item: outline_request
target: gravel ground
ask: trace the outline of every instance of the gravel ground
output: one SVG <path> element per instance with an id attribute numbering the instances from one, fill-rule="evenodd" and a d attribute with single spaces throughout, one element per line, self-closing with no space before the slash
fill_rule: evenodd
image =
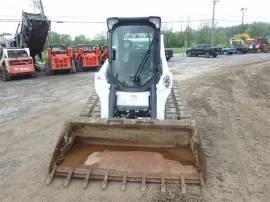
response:
<path id="1" fill-rule="evenodd" d="M 188 186 L 188 194 L 179 194 L 179 186 L 169 185 L 167 194 L 159 194 L 159 185 L 149 185 L 146 192 L 141 193 L 139 183 L 127 183 L 127 191 L 120 191 L 120 182 L 110 182 L 106 191 L 102 191 L 100 181 L 90 183 L 87 190 L 81 189 L 82 181 L 73 179 L 68 188 L 63 188 L 63 178 L 56 178 L 50 186 L 46 186 L 44 181 L 47 175 L 49 162 L 64 121 L 71 116 L 77 116 L 90 95 L 94 90 L 94 72 L 87 72 L 63 75 L 45 76 L 41 73 L 36 79 L 19 79 L 9 82 L 0 82 L 0 201 L 208 201 L 252 201 L 268 202 L 270 197 L 270 180 L 269 176 L 270 168 L 270 75 L 270 54 L 249 54 L 245 55 L 223 56 L 216 58 L 187 58 L 177 54 L 169 63 L 175 79 L 182 83 L 184 95 L 192 111 L 192 115 L 196 119 L 207 159 L 208 171 L 207 193 L 202 197 L 197 186 Z"/>

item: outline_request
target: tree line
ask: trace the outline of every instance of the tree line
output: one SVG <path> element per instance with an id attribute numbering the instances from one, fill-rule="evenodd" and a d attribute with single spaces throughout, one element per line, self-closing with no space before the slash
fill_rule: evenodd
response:
<path id="1" fill-rule="evenodd" d="M 47 41 L 48 43 L 45 44 L 45 48 L 46 48 L 50 45 L 48 44 L 59 44 L 63 45 L 67 47 L 71 47 L 75 46 L 79 44 L 87 44 L 98 45 L 102 45 L 106 44 L 106 34 L 102 33 L 98 34 L 97 33 L 93 39 L 91 39 L 84 35 L 80 35 L 73 38 L 68 34 L 60 34 L 56 32 L 50 32 Z"/>
<path id="2" fill-rule="evenodd" d="M 166 28 L 162 31 L 164 38 L 165 46 L 169 48 L 182 47 L 189 47 L 193 46 L 197 44 L 211 44 L 211 26 L 208 24 L 201 24 L 199 28 L 195 30 L 188 26 L 182 31 L 175 32 L 171 29 Z M 259 22 L 255 22 L 251 24 L 240 25 L 227 27 L 216 27 L 214 30 L 214 44 L 222 46 L 229 45 L 230 38 L 237 34 L 248 33 L 252 37 L 261 37 L 270 36 L 270 23 Z"/>
<path id="3" fill-rule="evenodd" d="M 165 47 L 170 48 L 176 48 L 189 47 L 193 46 L 197 44 L 210 44 L 211 40 L 211 26 L 208 24 L 201 24 L 198 29 L 192 29 L 189 25 L 182 31 L 175 31 L 171 28 L 166 27 L 162 27 L 162 33 L 164 36 Z M 229 45 L 229 40 L 233 35 L 243 33 L 248 33 L 251 37 L 255 37 L 270 36 L 270 23 L 260 22 L 255 22 L 251 24 L 240 25 L 225 27 L 216 27 L 214 31 L 214 45 L 224 46 Z M 80 35 L 73 38 L 68 34 L 61 34 L 54 32 L 49 33 L 48 41 L 51 44 L 60 44 L 64 45 L 68 47 L 72 47 L 78 44 L 83 44 L 102 45 L 106 44 L 106 33 L 102 33 L 96 34 L 94 38 L 92 39 L 84 35 Z M 10 33 L 2 33 L 0 36 L 11 35 Z M 46 43 L 44 48 L 47 48 L 49 43 Z"/>
<path id="4" fill-rule="evenodd" d="M 176 48 L 189 47 L 193 46 L 197 44 L 211 44 L 211 26 L 208 24 L 201 24 L 198 29 L 192 29 L 189 25 L 182 31 L 173 31 L 173 28 L 162 27 L 162 33 L 164 36 L 165 47 L 170 48 Z M 240 25 L 225 27 L 216 27 L 214 31 L 214 44 L 218 46 L 224 46 L 229 45 L 230 38 L 237 34 L 244 33 L 248 33 L 252 37 L 257 37 L 270 36 L 270 23 L 260 22 L 255 22 L 250 24 Z M 106 33 L 102 33 L 98 34 L 92 40 L 84 35 L 79 35 L 72 39 L 71 35 L 65 34 L 59 34 L 55 32 L 50 32 L 50 42 L 57 44 L 62 44 L 66 46 L 73 46 L 77 44 L 85 44 L 102 45 L 106 44 Z"/>

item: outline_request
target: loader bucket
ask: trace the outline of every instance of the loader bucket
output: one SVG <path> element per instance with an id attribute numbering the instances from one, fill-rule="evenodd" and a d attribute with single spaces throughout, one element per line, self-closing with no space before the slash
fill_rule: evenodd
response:
<path id="1" fill-rule="evenodd" d="M 121 189 L 125 191 L 126 183 L 130 181 L 137 181 L 141 183 L 141 191 L 146 190 L 146 183 L 153 182 L 161 184 L 161 192 L 166 192 L 166 182 L 180 183 L 182 192 L 186 192 L 186 183 L 192 183 L 202 185 L 202 189 L 205 185 L 206 175 L 206 166 L 199 138 L 196 133 L 195 124 L 194 120 L 167 120 L 163 121 L 144 119 L 105 119 L 83 118 L 77 118 L 66 122 L 60 136 L 51 160 L 49 168 L 49 174 L 46 181 L 49 185 L 55 176 L 61 176 L 65 177 L 64 186 L 68 185 L 72 177 L 83 178 L 83 187 L 86 188 L 90 180 L 94 179 L 98 179 L 102 180 L 102 189 L 105 189 L 108 181 L 115 180 L 122 182 Z"/>

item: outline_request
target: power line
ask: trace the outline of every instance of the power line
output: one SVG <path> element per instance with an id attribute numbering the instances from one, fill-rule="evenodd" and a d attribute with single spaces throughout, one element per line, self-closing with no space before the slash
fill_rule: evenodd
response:
<path id="1" fill-rule="evenodd" d="M 98 21 L 80 21 L 64 20 L 65 21 L 61 20 L 53 20 L 47 19 L 51 21 L 51 22 L 58 23 L 81 23 L 79 24 L 83 23 L 102 24 L 106 24 L 106 22 Z M 21 20 L 19 19 L 0 19 L 0 22 L 21 22 Z"/>
<path id="2" fill-rule="evenodd" d="M 210 13 L 206 14 L 194 14 L 182 16 L 159 16 L 164 19 L 173 17 L 176 18 L 184 19 L 190 17 L 203 18 L 207 17 L 206 18 L 212 15 L 213 14 Z M 93 19 L 93 16 L 84 16 L 64 15 L 50 15 L 46 17 L 52 18 L 80 18 L 89 19 Z M 21 16 L 19 15 L 14 15 L 0 14 L 0 18 L 18 18 Z M 219 14 L 220 17 L 231 18 L 241 18 L 241 15 L 229 15 Z M 267 15 L 261 16 L 256 15 L 250 16 L 249 14 L 249 18 L 254 18 L 258 19 L 259 18 L 264 19 L 268 17 Z M 105 19 L 109 16 L 100 16 L 96 18 L 103 19 Z"/>
<path id="3" fill-rule="evenodd" d="M 178 20 L 166 21 L 162 21 L 162 23 L 177 23 L 192 22 L 199 22 L 210 21 L 213 19 L 199 19 L 195 20 Z M 215 19 L 215 21 L 231 22 L 241 22 L 241 20 L 235 20 L 219 19 Z"/>
<path id="4" fill-rule="evenodd" d="M 81 24 L 85 23 L 96 24 L 106 24 L 106 22 L 102 21 L 85 21 L 67 20 L 52 20 L 48 19 L 52 22 L 57 23 L 76 23 Z M 162 23 L 179 23 L 196 22 L 201 22 L 210 21 L 213 19 L 197 19 L 195 20 L 176 20 L 162 21 Z M 0 22 L 21 22 L 21 19 L 14 19 L 0 18 Z M 235 20 L 219 19 L 215 19 L 215 21 L 232 22 L 241 22 L 241 20 Z"/>

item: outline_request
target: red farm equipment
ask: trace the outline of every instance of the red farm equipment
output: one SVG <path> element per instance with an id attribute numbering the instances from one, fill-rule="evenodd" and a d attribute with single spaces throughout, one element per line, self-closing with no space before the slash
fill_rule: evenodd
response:
<path id="1" fill-rule="evenodd" d="M 13 76 L 22 75 L 28 75 L 32 77 L 36 77 L 35 69 L 32 57 L 30 56 L 30 52 L 28 48 L 2 48 L 4 49 L 0 50 L 2 56 L 0 62 L 0 67 L 1 77 L 3 81 L 10 81 Z"/>
<path id="2" fill-rule="evenodd" d="M 249 52 L 257 53 L 262 52 L 266 53 L 267 52 L 270 50 L 269 44 L 266 37 L 257 37 L 253 38 L 247 39 L 247 43 L 249 46 Z"/>
<path id="3" fill-rule="evenodd" d="M 61 45 L 51 45 L 50 48 L 47 49 L 48 58 L 45 64 L 45 66 L 46 74 L 49 75 L 53 74 L 54 72 L 67 71 L 71 73 L 75 73 L 76 71 L 76 69 L 74 61 L 72 57 L 72 48 L 66 48 L 65 46 Z"/>
<path id="4" fill-rule="evenodd" d="M 269 52 L 270 48 L 270 46 L 269 42 L 268 42 L 266 37 L 257 37 L 256 40 L 258 48 L 260 52 Z"/>
<path id="5" fill-rule="evenodd" d="M 91 69 L 95 69 L 101 66 L 100 65 L 101 52 L 99 47 L 93 47 L 92 45 L 88 44 L 81 44 L 83 45 L 78 45 L 75 47 L 74 48 L 73 58 L 75 62 L 77 72 L 78 71 L 82 71 Z"/>
<path id="6" fill-rule="evenodd" d="M 102 46 L 100 47 L 101 53 L 100 61 L 101 65 L 106 61 L 109 55 L 109 51 L 107 46 Z"/>

